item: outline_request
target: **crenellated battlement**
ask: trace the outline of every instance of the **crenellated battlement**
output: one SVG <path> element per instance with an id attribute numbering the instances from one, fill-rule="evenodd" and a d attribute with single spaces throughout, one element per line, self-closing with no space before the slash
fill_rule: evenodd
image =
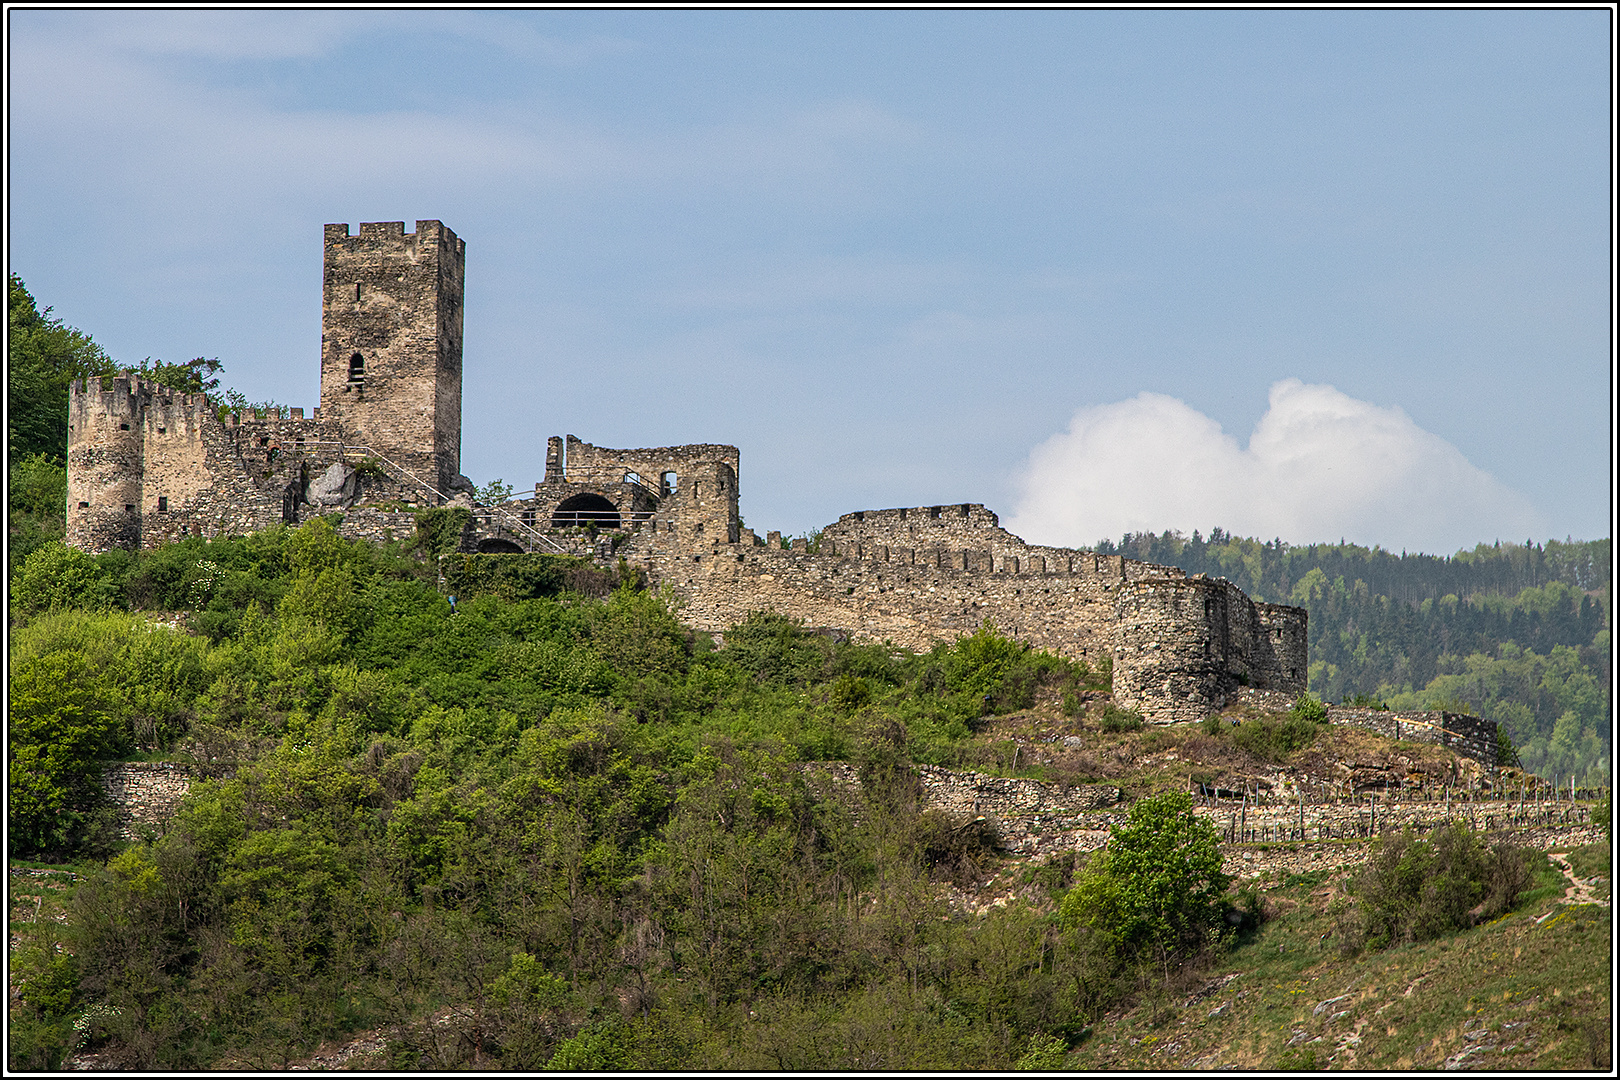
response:
<path id="1" fill-rule="evenodd" d="M 403 221 L 360 223 L 358 234 L 352 234 L 348 223 L 329 223 L 324 226 L 324 240 L 327 248 L 340 247 L 347 252 L 357 252 L 367 249 L 391 251 L 405 251 L 426 244 L 442 244 L 459 256 L 464 253 L 465 244 L 438 220 L 417 220 L 414 232 L 405 233 Z"/>

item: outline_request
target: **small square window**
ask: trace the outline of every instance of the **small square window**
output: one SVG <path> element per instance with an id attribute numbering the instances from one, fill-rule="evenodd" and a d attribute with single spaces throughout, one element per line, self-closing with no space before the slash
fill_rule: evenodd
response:
<path id="1" fill-rule="evenodd" d="M 129 424 L 125 423 L 121 423 L 118 428 L 122 431 L 126 431 L 130 430 Z"/>
<path id="2" fill-rule="evenodd" d="M 86 509 L 89 507 L 89 503 L 86 501 L 80 501 L 78 504 L 79 509 Z"/>
<path id="3" fill-rule="evenodd" d="M 136 507 L 132 504 L 125 504 L 124 509 L 126 513 L 131 513 L 135 511 Z"/>

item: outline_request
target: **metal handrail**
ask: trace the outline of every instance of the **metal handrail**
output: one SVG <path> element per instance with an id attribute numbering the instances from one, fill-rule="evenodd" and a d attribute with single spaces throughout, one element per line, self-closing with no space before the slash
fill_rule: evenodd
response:
<path id="1" fill-rule="evenodd" d="M 362 444 L 348 444 L 339 440 L 307 440 L 303 446 L 337 446 L 341 455 L 346 455 L 351 450 L 368 456 L 390 467 L 420 488 L 430 493 L 442 502 L 447 503 L 453 499 L 407 469 L 370 447 Z M 566 549 L 531 527 L 525 524 L 508 510 L 498 505 L 480 504 L 474 503 L 474 507 L 481 507 L 504 516 L 520 531 L 529 535 L 532 539 L 548 546 L 557 553 L 566 554 Z"/>

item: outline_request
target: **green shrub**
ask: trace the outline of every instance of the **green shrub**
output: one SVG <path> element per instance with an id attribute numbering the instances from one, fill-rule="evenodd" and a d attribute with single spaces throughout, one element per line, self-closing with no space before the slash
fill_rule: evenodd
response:
<path id="1" fill-rule="evenodd" d="M 444 558 L 440 564 L 447 593 L 465 601 L 478 596 L 493 596 L 509 602 L 557 596 L 566 590 L 599 597 L 610 595 L 617 580 L 615 575 L 596 569 L 585 560 L 569 556 L 547 554 L 491 553 L 456 553 Z"/>
<path id="2" fill-rule="evenodd" d="M 1495 727 L 1495 740 L 1498 766 L 1515 767 L 1522 767 L 1522 762 L 1518 750 L 1505 728 L 1498 723 Z"/>
<path id="3" fill-rule="evenodd" d="M 459 550 L 464 532 L 472 519 L 471 511 L 460 507 L 438 507 L 419 512 L 415 515 L 416 533 L 411 544 L 412 549 L 425 553 L 430 559 Z"/>
<path id="4" fill-rule="evenodd" d="M 1291 711 L 1280 719 L 1270 716 L 1244 721 L 1237 726 L 1226 728 L 1233 742 L 1255 756 L 1269 762 L 1281 763 L 1294 753 L 1313 744 L 1321 732 L 1321 724 Z"/>
<path id="5" fill-rule="evenodd" d="M 1511 909 L 1531 881 L 1530 855 L 1525 849 L 1501 844 L 1489 849 L 1476 835 L 1460 823 L 1438 830 L 1428 838 L 1417 837 L 1410 829 L 1376 842 L 1370 857 L 1346 887 L 1354 902 L 1339 912 L 1340 947 L 1347 953 L 1437 938 L 1489 920 Z"/>
<path id="6" fill-rule="evenodd" d="M 1323 703 L 1307 693 L 1302 693 L 1294 702 L 1288 714 L 1289 719 L 1319 724 L 1326 723 L 1328 719 L 1326 708 Z"/>
<path id="7" fill-rule="evenodd" d="M 104 762 L 124 748 L 120 727 L 98 698 L 84 657 L 72 653 L 56 652 L 23 661 L 11 669 L 8 741 L 8 838 L 12 857 L 71 851 L 81 843 L 102 797 L 97 782 Z"/>
<path id="8" fill-rule="evenodd" d="M 1066 1041 L 1056 1036 L 1045 1036 L 1037 1034 L 1031 1036 L 1026 1053 L 1021 1056 L 1015 1064 L 1015 1069 L 1022 1071 L 1058 1071 L 1063 1069 L 1068 1048 Z"/>
<path id="9" fill-rule="evenodd" d="M 992 623 L 987 622 L 970 636 L 958 638 L 945 657 L 945 669 L 948 688 L 956 692 L 993 697 L 1010 674 L 1018 668 L 1030 648 L 1027 644 L 1005 637 L 998 632 Z"/>
<path id="10" fill-rule="evenodd" d="M 35 453 L 12 461 L 9 471 L 8 505 L 12 514 L 27 514 L 45 518 L 64 518 L 67 492 L 66 469 L 61 462 L 45 454 Z"/>
<path id="11" fill-rule="evenodd" d="M 1079 709 L 1078 690 L 1098 686 L 1099 679 L 1086 664 L 1035 649 L 1026 643 L 1002 635 L 992 622 L 986 622 L 974 634 L 958 638 L 953 644 L 936 646 L 928 658 L 939 665 L 944 690 L 957 697 L 961 707 L 970 707 L 980 714 L 999 714 L 1032 707 L 1038 688 L 1056 687 L 1062 694 L 1075 697 L 1074 708 Z M 926 678 L 920 688 L 931 689 Z"/>
<path id="12" fill-rule="evenodd" d="M 869 703 L 872 697 L 870 686 L 864 679 L 846 673 L 838 677 L 834 682 L 829 692 L 829 703 L 842 711 L 853 712 Z"/>
<path id="13" fill-rule="evenodd" d="M 1138 731 L 1144 727 L 1145 720 L 1139 711 L 1117 707 L 1110 703 L 1104 709 L 1100 723 L 1101 729 L 1105 732 L 1114 734 Z"/>
<path id="14" fill-rule="evenodd" d="M 1060 904 L 1059 921 L 1068 930 L 1083 927 L 1115 937 L 1125 950 L 1149 950 L 1152 960 L 1163 960 L 1192 952 L 1220 928 L 1223 898 L 1231 878 L 1224 873 L 1218 835 L 1207 818 L 1193 814 L 1190 794 L 1174 792 L 1139 800 L 1129 810 L 1125 824 L 1112 827 L 1106 849 L 1093 856 L 1077 884 Z"/>
<path id="15" fill-rule="evenodd" d="M 29 555 L 12 586 L 12 608 L 21 615 L 68 609 L 102 610 L 116 606 L 117 588 L 110 574 L 89 554 L 55 540 L 42 545 Z"/>

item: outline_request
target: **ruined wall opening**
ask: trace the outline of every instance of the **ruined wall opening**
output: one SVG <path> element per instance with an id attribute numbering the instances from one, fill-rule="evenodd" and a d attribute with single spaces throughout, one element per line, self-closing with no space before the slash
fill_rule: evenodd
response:
<path id="1" fill-rule="evenodd" d="M 619 512 L 612 502 L 599 494 L 581 494 L 566 499 L 556 507 L 551 519 L 551 528 L 588 527 L 592 525 L 599 529 L 619 530 L 622 526 Z"/>
<path id="2" fill-rule="evenodd" d="M 362 383 L 365 378 L 365 361 L 362 353 L 356 352 L 350 357 L 348 379 L 349 383 Z"/>
<path id="3" fill-rule="evenodd" d="M 660 474 L 660 492 L 663 497 L 667 497 L 673 495 L 677 488 L 678 477 L 676 473 L 672 471 L 666 471 Z"/>
<path id="4" fill-rule="evenodd" d="M 487 538 L 478 542 L 477 549 L 478 553 L 512 553 L 521 554 L 525 551 L 520 545 L 510 540 L 502 538 Z"/>

